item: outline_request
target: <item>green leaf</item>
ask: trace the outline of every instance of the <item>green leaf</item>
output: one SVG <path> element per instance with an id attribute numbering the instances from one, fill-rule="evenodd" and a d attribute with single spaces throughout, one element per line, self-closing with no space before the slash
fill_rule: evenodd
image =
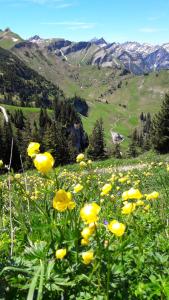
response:
<path id="1" fill-rule="evenodd" d="M 37 300 L 41 300 L 43 296 L 43 287 L 44 279 L 45 267 L 43 262 L 41 260 L 41 269 L 40 280 L 39 284 L 38 293 Z"/>
<path id="2" fill-rule="evenodd" d="M 27 300 L 33 300 L 34 294 L 36 287 L 36 286 L 40 272 L 41 272 L 41 267 L 40 265 L 32 280 L 30 286 L 27 298 Z"/>

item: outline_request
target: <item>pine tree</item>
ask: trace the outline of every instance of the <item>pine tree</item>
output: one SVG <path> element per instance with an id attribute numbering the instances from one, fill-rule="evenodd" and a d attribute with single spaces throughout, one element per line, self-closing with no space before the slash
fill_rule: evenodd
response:
<path id="1" fill-rule="evenodd" d="M 91 135 L 89 138 L 89 146 L 87 151 L 88 157 L 94 160 L 100 159 L 104 159 L 106 156 L 105 143 L 104 138 L 104 134 L 103 123 L 102 119 L 98 120 L 97 120 L 95 124 Z"/>
<path id="2" fill-rule="evenodd" d="M 143 143 L 142 148 L 144 152 L 147 151 L 149 151 L 151 148 L 151 141 L 150 134 L 146 134 L 144 138 L 144 142 Z"/>
<path id="3" fill-rule="evenodd" d="M 133 140 L 129 145 L 129 147 L 127 152 L 127 156 L 129 157 L 133 157 L 134 158 L 138 156 L 138 154 L 136 144 Z"/>
<path id="4" fill-rule="evenodd" d="M 65 164 L 69 162 L 69 155 L 68 142 L 66 136 L 65 131 L 61 124 L 56 122 L 52 122 L 52 124 L 47 127 L 44 134 L 43 141 L 43 146 L 45 150 L 50 152 L 53 156 L 55 159 L 55 165 L 61 165 Z"/>
<path id="5" fill-rule="evenodd" d="M 151 133 L 151 139 L 153 147 L 157 152 L 162 153 L 168 153 L 169 151 L 169 95 L 166 95 L 164 100 L 161 106 L 161 109 L 159 113 L 155 115 L 155 116 L 153 119 Z"/>

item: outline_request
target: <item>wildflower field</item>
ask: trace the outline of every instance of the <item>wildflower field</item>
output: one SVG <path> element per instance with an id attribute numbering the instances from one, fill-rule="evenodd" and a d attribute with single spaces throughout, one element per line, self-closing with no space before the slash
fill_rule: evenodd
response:
<path id="1" fill-rule="evenodd" d="M 0 299 L 16 299 L 39 300 L 44 299 L 77 300 L 132 299 L 169 299 L 169 166 L 163 161 L 150 163 L 142 169 L 136 169 L 120 172 L 114 169 L 112 173 L 100 172 L 91 161 L 87 161 L 83 154 L 78 155 L 76 171 L 70 168 L 56 169 L 52 168 L 54 162 L 52 156 L 48 153 L 38 153 L 39 149 L 38 143 L 28 147 L 28 155 L 32 157 L 36 170 L 30 173 L 14 174 L 10 173 L 6 176 L 0 178 Z"/>

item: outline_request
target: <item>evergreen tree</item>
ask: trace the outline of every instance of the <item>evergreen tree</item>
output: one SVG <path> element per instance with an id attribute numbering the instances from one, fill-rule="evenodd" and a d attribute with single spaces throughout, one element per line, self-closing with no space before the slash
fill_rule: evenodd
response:
<path id="1" fill-rule="evenodd" d="M 162 153 L 168 153 L 169 151 L 169 95 L 166 95 L 164 100 L 161 106 L 161 109 L 158 114 L 157 113 L 153 119 L 151 133 L 151 139 L 153 147 L 157 152 Z"/>
<path id="2" fill-rule="evenodd" d="M 36 121 L 34 120 L 32 132 L 32 141 L 39 142 L 40 142 L 40 139 L 38 127 Z"/>
<path id="3" fill-rule="evenodd" d="M 144 133 L 149 133 L 151 129 L 151 124 L 152 124 L 150 112 L 149 114 L 148 112 L 145 123 L 143 130 Z"/>
<path id="4" fill-rule="evenodd" d="M 100 159 L 104 159 L 106 156 L 105 143 L 104 138 L 104 134 L 103 123 L 102 119 L 98 120 L 97 120 L 95 124 L 91 135 L 89 138 L 89 146 L 87 151 L 88 157 L 94 160 Z"/>
<path id="5" fill-rule="evenodd" d="M 127 152 L 127 156 L 129 157 L 133 157 L 134 158 L 138 156 L 138 154 L 136 144 L 133 140 L 129 145 L 129 147 Z"/>
<path id="6" fill-rule="evenodd" d="M 143 151 L 146 152 L 144 151 L 149 151 L 151 148 L 151 141 L 150 134 L 146 134 L 145 138 L 144 136 L 144 141 L 142 147 Z"/>
<path id="7" fill-rule="evenodd" d="M 52 122 L 52 124 L 47 126 L 47 127 L 44 134 L 43 141 L 43 147 L 44 147 L 46 151 L 48 151 L 52 154 L 55 159 L 55 165 L 61 165 L 65 164 L 69 162 L 69 154 L 68 143 L 64 129 L 60 123 Z"/>

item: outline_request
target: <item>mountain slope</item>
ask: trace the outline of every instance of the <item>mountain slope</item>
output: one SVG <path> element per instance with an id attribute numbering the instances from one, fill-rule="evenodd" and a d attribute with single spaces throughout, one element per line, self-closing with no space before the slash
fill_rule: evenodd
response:
<path id="1" fill-rule="evenodd" d="M 109 100 L 109 104 L 100 103 L 96 102 L 92 103 L 88 103 L 89 105 L 89 111 L 88 118 L 83 117 L 84 126 L 86 131 L 90 133 L 92 129 L 94 123 L 98 118 L 102 117 L 104 124 L 106 140 L 111 143 L 110 129 L 123 135 L 124 135 L 125 139 L 122 144 L 126 147 L 129 141 L 128 137 L 132 132 L 134 128 L 141 125 L 140 120 L 140 116 L 141 112 L 147 113 L 151 113 L 151 116 L 158 112 L 162 101 L 164 99 L 165 93 L 169 93 L 169 71 L 164 70 L 157 73 L 152 73 L 148 75 L 136 76 L 128 80 L 123 82 L 121 88 L 115 91 L 111 96 Z"/>
<path id="2" fill-rule="evenodd" d="M 46 106 L 50 105 L 50 100 L 59 92 L 59 88 L 50 82 L 45 79 L 35 71 L 30 68 L 14 55 L 10 52 L 4 49 L 0 48 L 0 98 L 1 102 L 12 103 L 17 105 L 22 103 L 23 104 L 37 106 L 45 105 Z"/>
<path id="3" fill-rule="evenodd" d="M 20 58 L 25 63 L 47 79 L 54 83 L 59 85 L 64 92 L 66 96 L 71 97 L 77 94 L 91 101 L 94 100 L 101 100 L 106 101 L 107 95 L 111 93 L 116 89 L 117 89 L 120 83 L 128 74 L 121 65 L 114 64 L 111 68 L 101 68 L 97 66 L 89 64 L 87 62 L 90 56 L 91 47 L 87 50 L 81 49 L 83 45 L 71 45 L 72 52 L 63 54 L 59 49 L 70 49 L 68 45 L 70 42 L 63 40 L 54 40 L 51 42 L 47 40 L 43 40 L 33 37 L 32 40 L 38 42 L 24 41 L 14 46 L 11 51 Z"/>
<path id="4" fill-rule="evenodd" d="M 10 28 L 6 28 L 3 32 L 3 30 L 0 30 L 0 47 L 7 49 L 9 49 L 13 47 L 15 45 L 23 40 L 19 35 L 11 31 Z"/>
<path id="5" fill-rule="evenodd" d="M 85 131 L 89 134 L 91 133 L 94 124 L 97 119 L 101 117 L 103 120 L 105 132 L 106 141 L 110 146 L 112 144 L 111 140 L 110 129 L 123 135 L 124 135 L 124 141 L 122 144 L 122 149 L 127 148 L 130 141 L 129 137 L 137 126 L 141 126 L 140 117 L 141 112 L 145 113 L 143 114 L 151 113 L 151 116 L 158 112 L 162 101 L 164 99 L 165 93 L 169 92 L 169 71 L 161 71 L 158 73 L 152 73 L 146 76 L 136 76 L 127 80 L 123 82 L 121 88 L 115 91 L 111 96 L 108 103 L 88 101 L 89 110 L 88 117 L 82 117 L 82 119 Z M 36 118 L 40 109 L 36 108 L 24 107 L 23 110 L 25 115 L 30 117 L 31 122 Z M 18 108 L 13 106 L 5 106 L 9 111 L 13 110 Z"/>

